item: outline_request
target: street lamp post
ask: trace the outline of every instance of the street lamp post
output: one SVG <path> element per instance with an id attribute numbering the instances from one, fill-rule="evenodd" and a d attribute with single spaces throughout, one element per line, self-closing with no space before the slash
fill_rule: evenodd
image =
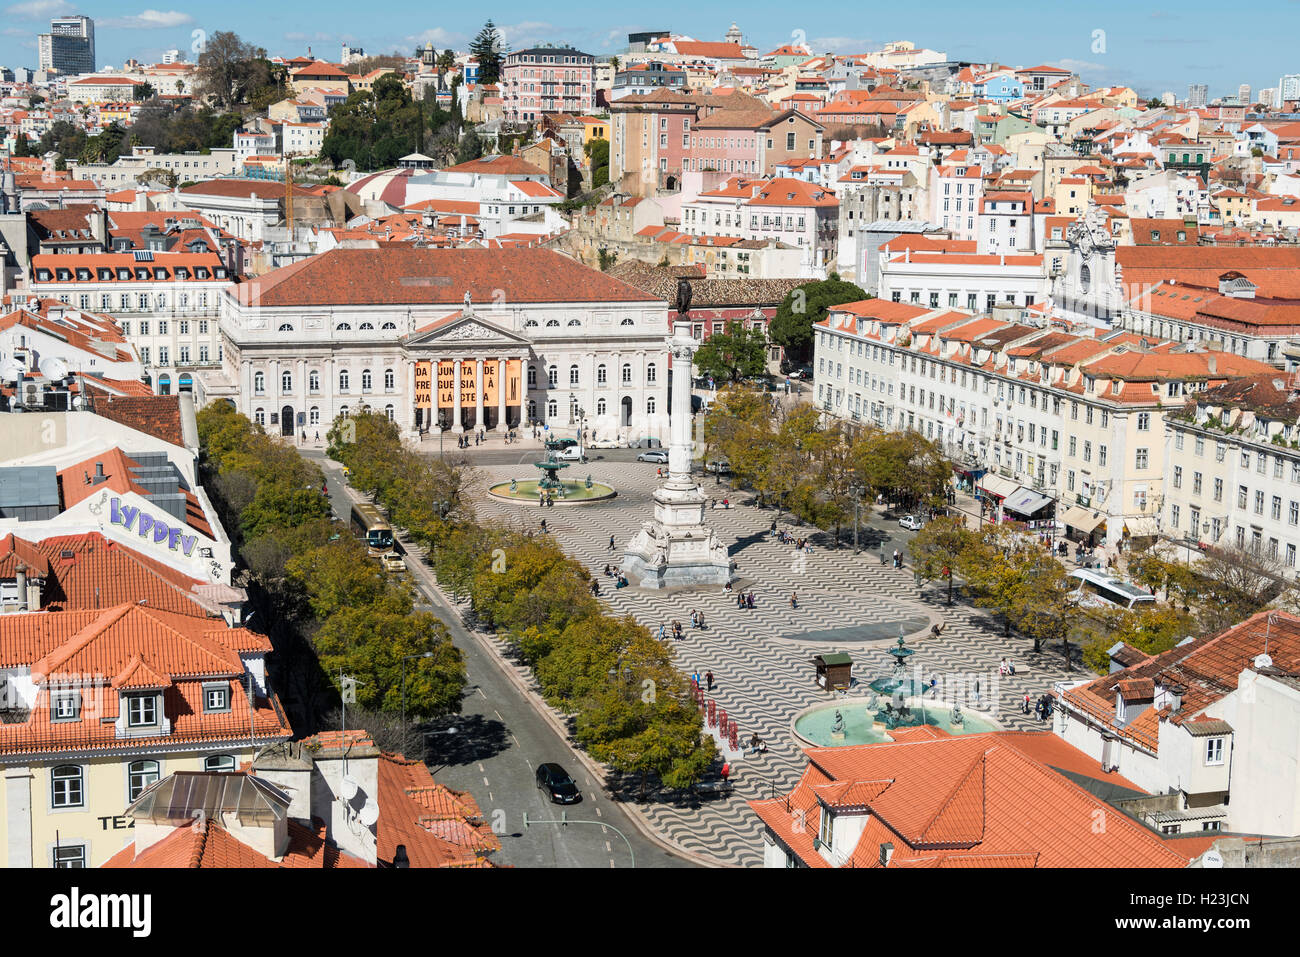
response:
<path id="1" fill-rule="evenodd" d="M 430 651 L 406 656 L 401 659 L 401 685 L 402 719 L 403 745 L 405 748 L 405 737 L 407 729 L 406 712 L 406 661 L 421 658 L 430 658 L 434 656 L 434 652 Z"/>

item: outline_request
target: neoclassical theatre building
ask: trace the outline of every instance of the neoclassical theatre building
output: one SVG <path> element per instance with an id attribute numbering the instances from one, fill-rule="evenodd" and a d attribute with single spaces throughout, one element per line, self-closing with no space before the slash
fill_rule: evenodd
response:
<path id="1" fill-rule="evenodd" d="M 283 435 L 324 433 L 336 416 L 366 407 L 386 413 L 410 437 L 438 431 L 504 430 L 537 421 L 565 431 L 583 423 L 596 438 L 667 441 L 669 309 L 666 302 L 552 251 L 526 248 L 445 250 L 381 244 L 370 248 L 339 248 L 234 286 L 223 295 L 220 323 L 224 344 L 222 369 L 203 376 L 197 384 L 200 402 L 226 397 L 259 425 Z"/>

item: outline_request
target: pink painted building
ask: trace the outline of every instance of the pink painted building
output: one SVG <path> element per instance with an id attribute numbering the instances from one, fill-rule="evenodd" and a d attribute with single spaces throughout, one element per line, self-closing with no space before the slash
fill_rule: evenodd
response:
<path id="1" fill-rule="evenodd" d="M 504 120 L 512 122 L 527 122 L 539 120 L 543 114 L 558 113 L 578 114 L 595 111 L 595 57 L 570 48 L 542 47 L 510 53 L 506 58 L 500 81 Z"/>

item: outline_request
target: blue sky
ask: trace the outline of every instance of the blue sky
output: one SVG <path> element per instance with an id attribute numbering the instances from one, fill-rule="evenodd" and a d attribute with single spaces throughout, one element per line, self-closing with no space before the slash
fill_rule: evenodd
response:
<path id="1" fill-rule="evenodd" d="M 388 0 L 370 4 L 339 0 L 233 0 L 202 3 L 155 0 L 159 8 L 115 0 L 80 5 L 64 0 L 0 1 L 5 13 L 0 30 L 0 64 L 36 66 L 35 35 L 46 30 L 51 15 L 82 13 L 96 19 L 99 65 L 119 65 L 130 56 L 150 62 L 168 48 L 191 49 L 196 31 L 232 30 L 274 54 L 297 55 L 311 46 L 315 54 L 336 60 L 343 39 L 372 53 L 407 51 L 426 41 L 462 49 L 490 15 L 515 48 L 546 41 L 566 42 L 595 54 L 620 52 L 629 32 L 664 28 L 700 39 L 720 39 L 733 20 L 762 52 L 803 36 L 816 52 L 860 52 L 894 39 L 908 39 L 962 60 L 996 60 L 1012 65 L 1058 64 L 1080 72 L 1089 82 L 1130 85 L 1149 96 L 1169 90 L 1184 98 L 1189 82 L 1208 83 L 1211 96 L 1234 93 L 1241 82 L 1255 90 L 1275 85 L 1280 74 L 1300 71 L 1300 52 L 1293 43 L 1300 23 L 1300 0 L 1271 0 L 1236 8 L 1242 15 L 1226 15 L 1223 0 L 1094 0 L 1086 5 L 1049 0 L 1017 5 L 928 0 L 874 4 L 833 0 L 811 6 L 807 14 L 790 14 L 793 3 L 768 0 L 729 5 L 671 0 L 637 3 L 579 0 L 556 4 L 517 1 L 450 5 Z"/>

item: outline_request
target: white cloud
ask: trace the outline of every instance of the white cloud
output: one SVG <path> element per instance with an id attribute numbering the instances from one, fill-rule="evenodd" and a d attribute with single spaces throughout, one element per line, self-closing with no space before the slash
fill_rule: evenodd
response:
<path id="1" fill-rule="evenodd" d="M 423 31 L 419 34 L 406 36 L 399 45 L 403 49 L 409 50 L 418 47 L 423 47 L 432 42 L 437 50 L 450 49 L 464 49 L 468 41 L 467 37 L 463 34 L 453 32 L 440 28 L 435 28 Z"/>
<path id="2" fill-rule="evenodd" d="M 99 22 L 101 26 L 111 29 L 160 29 L 173 28 L 194 23 L 194 19 L 191 15 L 178 11 L 162 11 L 147 9 L 137 15 L 106 19 Z"/>
<path id="3" fill-rule="evenodd" d="M 27 0 L 7 7 L 5 12 L 11 16 L 28 19 L 41 19 L 70 14 L 76 11 L 74 5 L 66 0 Z"/>
<path id="4" fill-rule="evenodd" d="M 498 25 L 498 30 L 506 44 L 513 49 L 525 49 L 538 43 L 549 41 L 560 42 L 558 38 L 561 30 L 551 23 L 536 21 L 527 21 L 516 24 L 510 25 Z"/>
<path id="5" fill-rule="evenodd" d="M 815 54 L 827 52 L 836 53 L 864 53 L 872 48 L 871 41 L 862 38 L 842 37 L 825 37 L 809 40 L 808 44 Z"/>
<path id="6" fill-rule="evenodd" d="M 1054 64 L 1050 64 L 1069 71 L 1073 73 L 1094 72 L 1098 73 L 1105 72 L 1109 69 L 1107 66 L 1100 64 L 1082 60 L 1066 58 L 1055 62 Z"/>

